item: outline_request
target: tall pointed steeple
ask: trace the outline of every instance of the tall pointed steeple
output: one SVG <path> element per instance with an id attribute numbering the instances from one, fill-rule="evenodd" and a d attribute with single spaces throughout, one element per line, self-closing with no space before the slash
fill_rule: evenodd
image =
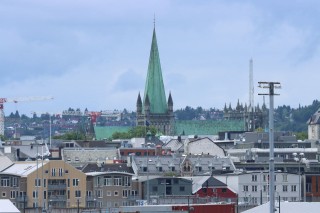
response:
<path id="1" fill-rule="evenodd" d="M 161 67 L 159 53 L 157 43 L 155 28 L 154 27 L 150 53 L 148 69 L 147 77 L 145 87 L 143 103 L 144 102 L 146 101 L 146 97 L 148 96 L 150 104 L 150 113 L 166 113 L 167 111 L 167 106 L 165 93 L 163 80 Z"/>

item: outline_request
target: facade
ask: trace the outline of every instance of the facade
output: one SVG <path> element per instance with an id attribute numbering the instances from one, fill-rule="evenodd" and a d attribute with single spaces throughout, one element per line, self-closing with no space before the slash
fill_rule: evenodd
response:
<path id="1" fill-rule="evenodd" d="M 49 161 L 45 160 L 43 161 L 39 160 L 38 162 L 34 161 L 17 162 L 13 165 L 0 173 L 1 181 L 0 191 L 2 191 L 3 198 L 10 199 L 19 209 L 32 208 L 39 208 L 48 209 L 49 207 L 54 208 L 70 208 L 79 206 L 83 209 L 85 207 L 86 175 L 80 171 L 63 161 Z"/>
<path id="2" fill-rule="evenodd" d="M 235 167 L 232 161 L 229 157 L 219 157 L 207 155 L 181 155 L 181 156 L 172 154 L 174 155 L 158 156 L 131 156 L 128 161 L 129 164 L 131 164 L 133 169 L 136 176 L 145 176 L 149 175 L 166 176 L 191 176 L 210 175 L 213 173 L 230 173 L 235 171 Z"/>
<path id="3" fill-rule="evenodd" d="M 186 201 L 187 197 L 192 195 L 192 184 L 193 184 L 192 180 L 176 177 L 167 177 L 149 178 L 149 186 L 148 184 L 148 178 L 145 177 L 141 179 L 143 191 L 143 199 L 148 201 L 148 195 L 147 191 L 149 187 L 149 200 L 151 204 L 177 203 L 183 203 Z"/>
<path id="4" fill-rule="evenodd" d="M 134 174 L 132 168 L 122 163 L 115 164 L 89 164 L 85 166 L 82 170 L 87 176 L 86 207 L 89 208 L 97 208 L 102 209 L 119 208 L 119 206 L 130 206 L 135 205 L 135 199 L 130 199 L 133 197 L 137 197 L 139 193 L 138 192 L 138 188 L 133 185 L 132 181 L 132 177 Z"/>
<path id="5" fill-rule="evenodd" d="M 157 43 L 155 28 L 154 28 L 151 48 L 148 69 L 147 77 L 145 87 L 144 96 L 142 100 L 139 92 L 136 105 L 137 109 L 137 126 L 153 126 L 157 128 L 158 132 L 167 135 L 171 135 L 173 130 L 173 123 L 174 119 L 173 108 L 173 102 L 172 97 L 170 92 L 167 102 L 166 99 L 161 67 L 159 53 Z"/>
<path id="6" fill-rule="evenodd" d="M 223 182 L 227 184 L 232 189 L 237 192 L 239 201 L 240 203 L 244 203 L 250 205 L 259 205 L 268 202 L 269 196 L 269 176 L 268 171 L 258 171 L 256 172 L 248 172 L 235 174 L 231 174 L 215 176 L 214 177 Z M 303 192 L 302 183 L 302 179 L 300 179 L 298 174 L 293 174 L 285 172 L 275 172 L 275 196 L 278 197 L 280 196 L 281 200 L 286 201 L 297 201 L 304 197 L 300 194 Z"/>
<path id="7" fill-rule="evenodd" d="M 308 121 L 307 123 L 308 125 L 308 139 L 311 140 L 319 140 L 320 138 L 320 107 L 311 117 Z"/>

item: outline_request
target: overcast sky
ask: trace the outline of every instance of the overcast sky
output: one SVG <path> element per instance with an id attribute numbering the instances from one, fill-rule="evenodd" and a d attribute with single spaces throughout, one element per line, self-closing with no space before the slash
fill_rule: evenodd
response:
<path id="1" fill-rule="evenodd" d="M 282 95 L 275 97 L 275 105 L 290 105 L 294 107 L 311 104 L 314 99 L 319 99 L 320 55 L 319 51 L 320 33 L 320 1 L 299 1 L 287 0 L 255 1 L 235 0 L 207 1 L 129 0 L 125 1 L 91 0 L 56 0 L 52 1 L 34 0 L 0 0 L 0 96 L 5 98 L 41 96 L 54 96 L 54 101 L 22 102 L 17 104 L 5 103 L 5 114 L 17 110 L 26 114 L 32 111 L 57 113 L 70 107 L 83 109 L 87 108 L 91 111 L 122 109 L 134 110 L 138 93 L 143 93 L 148 63 L 152 35 L 154 14 L 156 18 L 156 30 L 166 94 L 171 90 L 175 110 L 186 106 L 223 109 L 225 103 L 235 105 L 238 99 L 243 103 L 249 103 L 249 59 L 253 59 L 255 94 L 254 100 L 261 105 L 264 98 L 256 94 L 266 91 L 257 89 L 258 81 L 281 81 L 282 89 L 277 91 Z M 270 103 L 266 96 L 266 104 Z"/>

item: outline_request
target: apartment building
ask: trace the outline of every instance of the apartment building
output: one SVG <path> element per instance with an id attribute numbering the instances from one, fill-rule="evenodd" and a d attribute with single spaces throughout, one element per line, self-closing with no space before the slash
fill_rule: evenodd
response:
<path id="1" fill-rule="evenodd" d="M 136 199 L 138 195 L 138 188 L 133 185 L 132 181 L 132 177 L 134 174 L 132 168 L 127 166 L 127 164 L 120 163 L 116 164 L 106 164 L 102 163 L 100 164 L 87 164 L 82 170 L 87 176 L 86 206 L 88 208 L 96 208 L 103 209 L 118 208 L 121 206 L 131 206 L 136 204 Z"/>
<path id="2" fill-rule="evenodd" d="M 38 160 L 36 161 L 32 161 L 16 162 L 11 166 L 1 172 L 0 175 L 1 182 L 0 189 L 3 199 L 10 199 L 19 209 L 32 208 L 39 208 L 48 209 L 49 207 L 54 208 L 61 208 L 80 207 L 85 207 L 86 183 L 86 175 L 82 172 L 61 160 L 54 161 L 44 160 Z"/>

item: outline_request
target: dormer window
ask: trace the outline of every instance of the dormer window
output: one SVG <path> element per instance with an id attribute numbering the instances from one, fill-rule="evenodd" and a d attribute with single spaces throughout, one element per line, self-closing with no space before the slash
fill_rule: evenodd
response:
<path id="1" fill-rule="evenodd" d="M 156 168 L 158 169 L 157 170 L 160 172 L 162 172 L 162 167 L 160 166 Z"/>
<path id="2" fill-rule="evenodd" d="M 200 172 L 202 171 L 202 167 L 201 166 L 197 166 L 196 169 L 199 173 Z"/>

